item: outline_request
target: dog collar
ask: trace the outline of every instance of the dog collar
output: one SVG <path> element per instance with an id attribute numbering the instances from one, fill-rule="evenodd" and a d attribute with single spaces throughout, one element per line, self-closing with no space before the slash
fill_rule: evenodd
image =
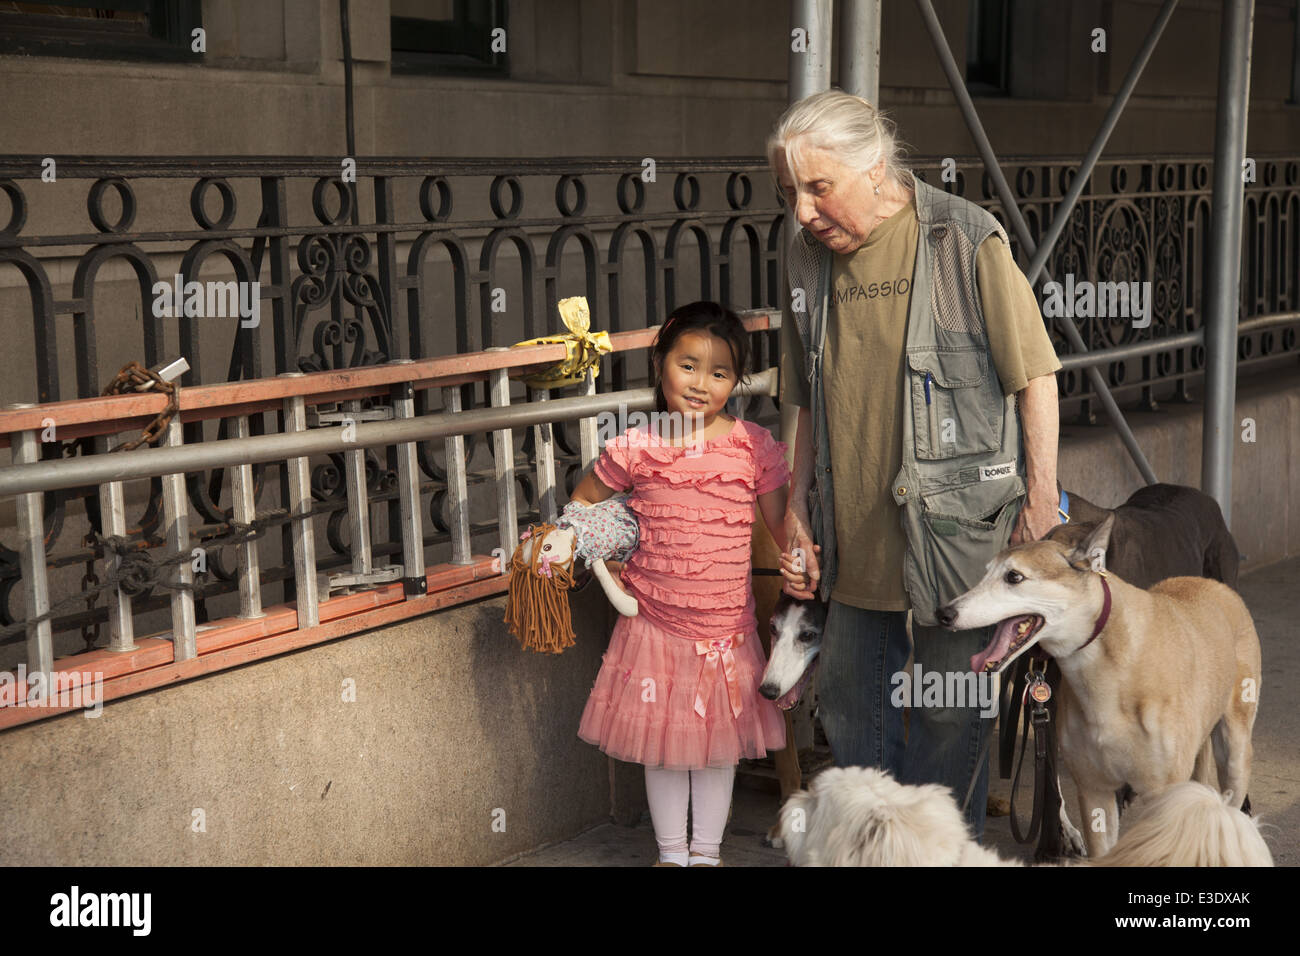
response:
<path id="1" fill-rule="evenodd" d="M 1106 625 L 1112 606 L 1112 596 L 1107 581 L 1105 571 L 1099 571 L 1104 596 L 1102 609 L 1091 636 L 1078 650 L 1081 650 L 1097 638 Z"/>
<path id="2" fill-rule="evenodd" d="M 1061 518 L 1061 523 L 1064 524 L 1070 522 L 1069 505 L 1069 495 L 1063 488 L 1060 493 L 1060 499 L 1058 507 L 1058 512 Z"/>

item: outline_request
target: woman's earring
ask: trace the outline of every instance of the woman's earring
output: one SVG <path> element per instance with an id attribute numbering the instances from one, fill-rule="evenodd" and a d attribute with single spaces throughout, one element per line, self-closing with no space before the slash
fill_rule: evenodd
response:
<path id="1" fill-rule="evenodd" d="M 874 190 L 875 195 L 879 195 L 881 190 L 881 188 L 879 184 L 875 185 Z"/>

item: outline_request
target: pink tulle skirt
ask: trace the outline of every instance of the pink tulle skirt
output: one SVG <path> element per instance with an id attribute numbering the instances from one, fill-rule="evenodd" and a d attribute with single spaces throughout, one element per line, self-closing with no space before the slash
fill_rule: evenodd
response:
<path id="1" fill-rule="evenodd" d="M 578 727 L 578 736 L 613 758 L 650 767 L 680 770 L 735 766 L 741 758 L 758 759 L 786 747 L 784 716 L 774 703 L 759 696 L 758 689 L 767 662 L 756 633 L 746 634 L 740 645 L 714 647 L 712 656 L 697 649 L 698 642 L 667 633 L 643 615 L 619 618 Z M 706 715 L 697 711 L 697 693 Z"/>

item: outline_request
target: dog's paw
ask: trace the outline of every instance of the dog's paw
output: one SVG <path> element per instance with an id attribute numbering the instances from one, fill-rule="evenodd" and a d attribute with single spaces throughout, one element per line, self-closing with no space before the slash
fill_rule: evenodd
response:
<path id="1" fill-rule="evenodd" d="M 1072 855 L 1080 857 L 1087 857 L 1086 847 L 1082 835 L 1069 821 L 1062 817 L 1062 832 L 1064 844 L 1068 855 Z"/>
<path id="2" fill-rule="evenodd" d="M 761 837 L 761 842 L 763 846 L 779 849 L 784 849 L 784 841 L 780 834 L 780 824 L 775 824 Z"/>

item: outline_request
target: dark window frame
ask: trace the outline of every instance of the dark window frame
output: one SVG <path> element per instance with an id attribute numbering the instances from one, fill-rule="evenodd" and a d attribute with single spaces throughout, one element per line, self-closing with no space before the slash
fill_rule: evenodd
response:
<path id="1" fill-rule="evenodd" d="M 965 78 L 968 90 L 974 95 L 1009 96 L 1011 91 L 1010 64 L 1011 60 L 1012 20 L 1011 12 L 1012 0 L 970 0 Z"/>
<path id="2" fill-rule="evenodd" d="M 136 24 L 104 19 L 75 18 L 29 13 L 0 12 L 0 54 L 178 62 L 202 61 L 204 54 L 192 52 L 192 31 L 202 26 L 201 0 L 52 0 L 32 0 L 52 7 L 71 6 L 145 13 L 149 14 L 149 33 L 141 33 Z"/>
<path id="3" fill-rule="evenodd" d="M 507 5 L 505 0 L 455 0 L 453 19 L 449 21 L 434 21 L 403 17 L 390 17 L 391 71 L 395 74 L 440 75 L 507 76 L 509 68 L 508 43 L 506 53 L 490 53 L 491 33 L 495 28 L 507 28 Z"/>

